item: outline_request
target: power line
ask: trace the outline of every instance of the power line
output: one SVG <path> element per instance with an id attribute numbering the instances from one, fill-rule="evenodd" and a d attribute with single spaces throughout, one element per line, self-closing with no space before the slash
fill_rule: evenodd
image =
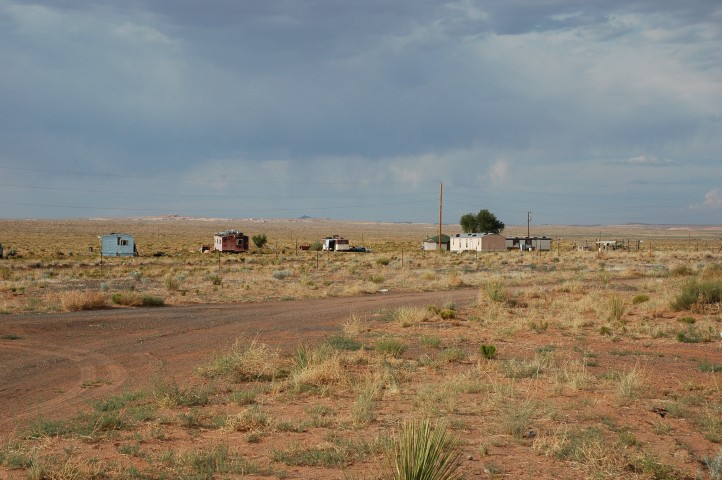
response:
<path id="1" fill-rule="evenodd" d="M 139 179 L 152 180 L 166 180 L 196 182 L 223 181 L 228 183 L 251 184 L 265 184 L 330 185 L 368 185 L 368 181 L 344 182 L 314 181 L 262 180 L 253 179 L 219 178 L 214 178 L 208 177 L 204 178 L 153 176 L 146 176 L 108 173 L 86 172 L 44 169 L 18 167 L 0 166 L 0 168 L 10 170 L 34 172 L 75 175 L 94 176 L 114 178 Z M 381 185 L 407 184 L 411 185 L 422 184 L 433 184 L 436 182 L 428 181 L 384 181 L 375 183 Z"/>
<path id="2" fill-rule="evenodd" d="M 69 192 L 96 193 L 141 196 L 139 195 L 155 196 L 179 197 L 200 198 L 239 198 L 243 199 L 254 198 L 268 198 L 268 193 L 256 195 L 228 194 L 211 194 L 177 193 L 157 192 L 153 191 L 147 192 L 136 192 L 115 190 L 99 189 L 85 189 L 61 187 L 51 187 L 9 184 L 0 184 L 1 187 L 36 190 Z M 299 199 L 348 198 L 353 195 L 345 194 L 333 195 L 329 194 L 325 194 L 320 196 L 284 196 L 274 195 L 274 198 Z M 396 197 L 400 195 L 408 197 L 413 196 L 420 196 L 431 197 L 430 193 L 382 193 L 372 194 L 364 193 L 363 197 Z"/>

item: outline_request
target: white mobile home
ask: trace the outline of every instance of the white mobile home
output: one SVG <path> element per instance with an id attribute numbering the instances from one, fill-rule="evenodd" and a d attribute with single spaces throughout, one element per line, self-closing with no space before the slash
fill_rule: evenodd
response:
<path id="1" fill-rule="evenodd" d="M 454 252 L 473 251 L 501 251 L 506 250 L 505 237 L 494 233 L 464 233 L 454 235 L 450 237 L 450 251 Z"/>

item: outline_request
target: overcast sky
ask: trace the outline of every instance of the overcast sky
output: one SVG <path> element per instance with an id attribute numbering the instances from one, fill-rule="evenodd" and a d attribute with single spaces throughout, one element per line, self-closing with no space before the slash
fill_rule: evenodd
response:
<path id="1" fill-rule="evenodd" d="M 560 0 L 457 1 L 223 0 L 0 0 L 0 218 L 122 217 L 173 214 L 204 217 L 258 218 L 323 217 L 348 220 L 438 222 L 439 185 L 442 181 L 444 223 L 456 223 L 462 214 L 487 208 L 508 225 L 523 225 L 530 210 L 533 224 L 693 223 L 722 225 L 722 3 L 718 0 L 615 0 L 575 2 Z"/>

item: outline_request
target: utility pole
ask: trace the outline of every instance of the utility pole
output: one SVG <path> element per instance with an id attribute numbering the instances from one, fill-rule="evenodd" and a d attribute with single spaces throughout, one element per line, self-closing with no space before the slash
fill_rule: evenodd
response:
<path id="1" fill-rule="evenodd" d="M 438 249 L 440 253 L 442 250 L 442 216 L 443 194 L 443 184 L 440 180 L 440 186 L 439 209 L 439 220 L 438 243 Z"/>
<path id="2" fill-rule="evenodd" d="M 530 229 L 531 213 L 533 212 L 529 211 L 527 213 L 527 238 L 530 238 Z"/>

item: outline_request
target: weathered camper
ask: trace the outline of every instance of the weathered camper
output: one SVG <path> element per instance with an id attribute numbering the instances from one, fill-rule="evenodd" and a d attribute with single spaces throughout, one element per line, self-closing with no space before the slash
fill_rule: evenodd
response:
<path id="1" fill-rule="evenodd" d="M 506 249 L 505 241 L 505 237 L 494 233 L 464 233 L 451 236 L 450 241 L 450 251 L 454 252 L 473 251 L 502 251 Z"/>
<path id="2" fill-rule="evenodd" d="M 349 240 L 341 237 L 338 235 L 332 235 L 334 236 L 322 238 L 323 250 L 326 251 L 348 251 L 350 248 Z"/>
<path id="3" fill-rule="evenodd" d="M 506 248 L 509 250 L 520 250 L 551 251 L 551 243 L 552 239 L 549 237 L 506 237 Z"/>
<path id="4" fill-rule="evenodd" d="M 624 243 L 616 240 L 600 240 L 596 242 L 596 246 L 599 251 L 604 250 L 616 250 L 624 248 Z"/>
<path id="5" fill-rule="evenodd" d="M 235 252 L 235 253 L 248 251 L 249 247 L 249 237 L 241 232 L 236 230 L 229 230 L 215 234 L 214 239 L 214 250 L 222 252 Z"/>
<path id="6" fill-rule="evenodd" d="M 138 254 L 134 238 L 132 235 L 120 233 L 112 233 L 100 236 L 101 244 L 101 256 L 112 257 L 110 256 L 120 257 L 137 256 Z"/>

